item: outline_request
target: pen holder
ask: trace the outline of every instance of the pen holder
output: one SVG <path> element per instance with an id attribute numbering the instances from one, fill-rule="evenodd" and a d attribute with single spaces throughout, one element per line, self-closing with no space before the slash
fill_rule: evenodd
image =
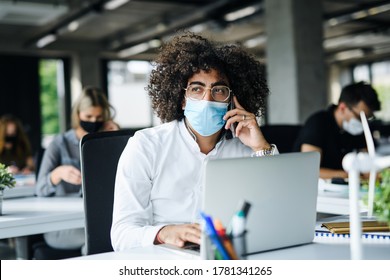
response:
<path id="1" fill-rule="evenodd" d="M 229 238 L 228 244 L 229 242 L 230 246 L 227 245 L 226 242 L 217 235 L 203 235 L 204 240 L 202 240 L 201 251 L 201 258 L 207 260 L 226 260 L 235 259 L 237 258 L 233 258 L 233 254 L 236 255 L 233 246 Z"/>
<path id="2" fill-rule="evenodd" d="M 232 243 L 237 255 L 239 259 L 244 260 L 246 259 L 247 250 L 246 243 L 246 238 L 247 234 L 246 230 L 245 232 L 237 236 L 232 237 Z"/>
<path id="3" fill-rule="evenodd" d="M 211 241 L 210 237 L 205 234 L 202 234 L 201 238 L 202 238 L 200 250 L 201 259 L 208 260 L 214 260 L 215 258 L 214 252 L 215 248 Z"/>

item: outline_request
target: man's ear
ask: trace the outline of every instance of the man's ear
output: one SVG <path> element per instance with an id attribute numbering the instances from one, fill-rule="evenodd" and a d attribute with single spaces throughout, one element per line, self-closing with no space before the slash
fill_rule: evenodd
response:
<path id="1" fill-rule="evenodd" d="M 184 98 L 182 102 L 182 108 L 184 111 L 186 104 L 186 99 Z"/>

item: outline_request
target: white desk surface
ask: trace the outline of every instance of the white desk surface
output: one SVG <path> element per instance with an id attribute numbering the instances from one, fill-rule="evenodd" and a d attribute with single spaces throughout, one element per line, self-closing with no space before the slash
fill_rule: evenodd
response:
<path id="1" fill-rule="evenodd" d="M 29 196 L 30 197 L 34 196 L 35 190 L 35 176 L 34 174 L 30 174 L 28 175 L 14 175 L 16 182 L 16 183 L 15 187 L 10 189 L 8 188 L 4 189 L 3 193 L 3 197 L 4 199 L 20 197 L 25 197 Z"/>
<path id="2" fill-rule="evenodd" d="M 91 255 L 74 258 L 71 259 L 78 260 L 154 260 L 158 259 L 163 260 L 200 260 L 200 256 L 191 255 L 191 254 L 182 253 L 179 251 L 170 250 L 162 248 L 161 247 L 152 245 L 153 246 L 141 247 L 135 248 L 128 251 L 122 252 L 110 252 Z"/>
<path id="3" fill-rule="evenodd" d="M 319 179 L 318 189 L 317 206 L 317 212 L 322 213 L 334 214 L 339 215 L 349 215 L 349 198 L 348 185 L 344 185 L 332 184 L 323 179 Z M 367 212 L 367 206 L 360 199 L 360 212 Z M 362 198 L 367 196 L 367 192 L 361 191 L 359 196 Z"/>
<path id="4" fill-rule="evenodd" d="M 3 200 L 3 214 L 0 218 L 0 238 L 6 238 L 22 236 L 42 233 L 59 230 L 84 227 L 84 214 L 83 199 L 80 197 L 27 197 L 21 198 L 7 199 Z"/>
<path id="5" fill-rule="evenodd" d="M 334 214 L 339 215 L 349 215 L 349 197 L 348 193 L 343 193 L 324 191 L 319 191 L 317 199 L 317 212 L 322 213 Z M 360 200 L 360 212 L 367 212 L 367 206 Z"/>
<path id="6" fill-rule="evenodd" d="M 349 244 L 321 243 L 313 243 L 286 249 L 276 250 L 254 255 L 247 259 L 262 260 L 350 260 L 350 248 Z M 390 244 L 363 244 L 363 259 L 368 260 L 390 260 Z"/>
<path id="7" fill-rule="evenodd" d="M 334 214 L 339 215 L 348 215 L 349 213 L 349 200 L 348 195 L 328 192 L 320 192 L 318 193 L 317 202 L 317 212 L 322 213 Z M 363 212 L 367 212 L 367 206 L 365 206 L 360 200 L 360 211 Z"/>
<path id="8" fill-rule="evenodd" d="M 17 186 L 11 189 L 5 189 L 3 192 L 3 199 L 15 198 L 24 197 L 33 197 L 35 193 L 35 186 L 33 185 L 19 185 L 21 186 Z"/>
<path id="9" fill-rule="evenodd" d="M 289 248 L 276 250 L 257 254 L 249 256 L 248 260 L 350 260 L 350 248 L 349 244 L 334 244 L 314 242 L 313 243 Z M 169 251 L 158 246 L 148 246 L 150 247 L 139 248 L 135 248 L 131 250 L 123 252 L 110 252 L 74 258 L 72 259 L 83 260 L 156 260 L 160 259 L 169 260 L 175 259 L 186 260 L 199 260 L 199 257 L 174 251 Z M 390 244 L 363 244 L 363 258 L 369 260 L 390 260 Z"/>

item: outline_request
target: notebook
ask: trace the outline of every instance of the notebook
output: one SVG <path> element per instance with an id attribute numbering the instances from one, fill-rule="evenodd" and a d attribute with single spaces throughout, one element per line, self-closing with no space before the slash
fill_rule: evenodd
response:
<path id="1" fill-rule="evenodd" d="M 320 158 L 320 154 L 316 152 L 308 152 L 306 153 L 294 153 L 282 154 L 269 157 L 222 159 L 211 160 L 206 164 L 204 182 L 204 189 L 203 211 L 215 219 L 219 219 L 227 226 L 235 213 L 237 204 L 244 199 L 252 205 L 247 217 L 246 230 L 246 245 L 247 255 L 275 249 L 310 243 L 314 238 L 316 222 L 316 211 Z M 201 255 L 205 249 L 202 238 Z"/>
<path id="2" fill-rule="evenodd" d="M 362 224 L 362 232 L 389 232 L 390 228 L 388 224 L 384 222 L 372 221 L 363 221 Z M 344 234 L 349 234 L 350 230 L 350 227 L 349 222 L 327 222 L 322 224 L 322 226 L 329 230 L 331 233 Z"/>

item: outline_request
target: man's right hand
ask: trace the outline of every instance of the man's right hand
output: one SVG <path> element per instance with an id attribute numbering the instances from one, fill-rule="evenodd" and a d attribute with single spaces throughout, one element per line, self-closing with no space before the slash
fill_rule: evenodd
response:
<path id="1" fill-rule="evenodd" d="M 158 235 L 158 239 L 164 243 L 174 245 L 179 247 L 183 247 L 186 242 L 190 242 L 200 244 L 201 236 L 201 230 L 199 224 L 184 224 L 180 225 L 168 225 L 164 227 L 159 231 Z"/>

